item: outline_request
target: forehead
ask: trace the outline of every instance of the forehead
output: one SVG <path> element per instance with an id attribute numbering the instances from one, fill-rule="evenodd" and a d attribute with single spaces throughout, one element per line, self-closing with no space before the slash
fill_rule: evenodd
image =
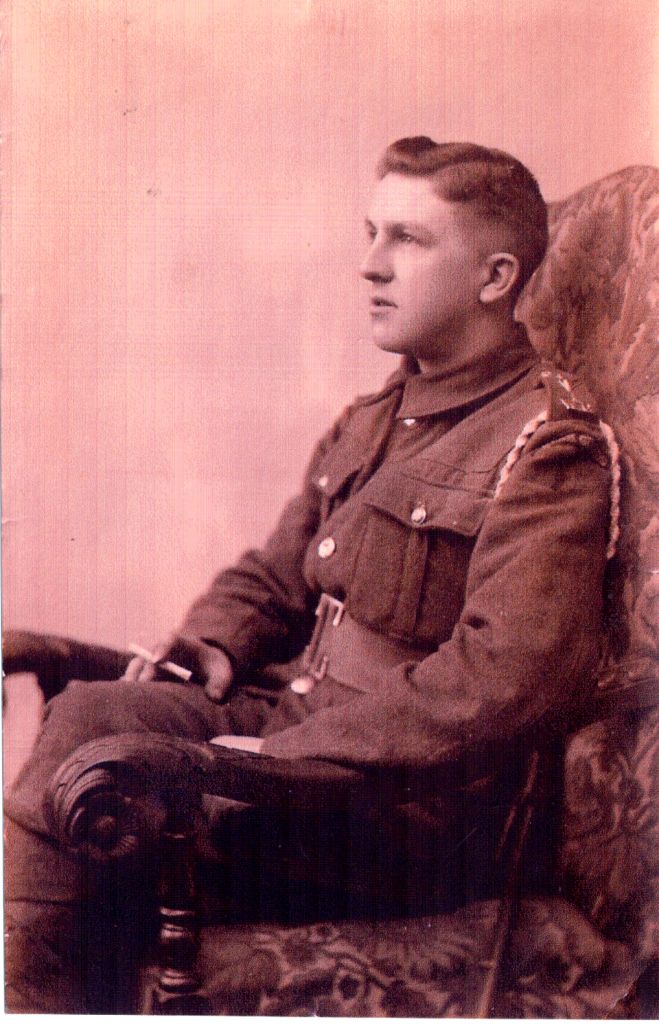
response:
<path id="1" fill-rule="evenodd" d="M 460 215 L 459 205 L 440 198 L 433 190 L 433 184 L 429 178 L 389 173 L 376 184 L 369 206 L 369 219 L 374 223 L 405 223 L 414 222 L 424 224 L 430 227 L 440 227 L 449 224 L 457 226 L 463 219 Z"/>

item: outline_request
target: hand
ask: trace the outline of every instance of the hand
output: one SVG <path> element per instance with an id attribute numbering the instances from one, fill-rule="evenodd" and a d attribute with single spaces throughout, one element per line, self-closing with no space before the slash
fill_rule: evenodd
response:
<path id="1" fill-rule="evenodd" d="M 212 700 L 218 702 L 223 699 L 233 680 L 233 667 L 227 655 L 220 649 L 204 642 L 196 637 L 176 633 L 167 641 L 155 647 L 153 654 L 157 661 L 169 660 L 192 672 L 194 682 L 204 685 L 207 696 Z M 126 682 L 147 682 L 156 679 L 172 679 L 172 676 L 155 664 L 141 657 L 135 657 L 130 662 L 123 677 Z"/>
<path id="2" fill-rule="evenodd" d="M 247 751 L 255 753 L 260 753 L 264 741 L 260 738 L 247 736 L 221 735 L 210 740 L 211 744 L 220 745 L 227 748 Z"/>

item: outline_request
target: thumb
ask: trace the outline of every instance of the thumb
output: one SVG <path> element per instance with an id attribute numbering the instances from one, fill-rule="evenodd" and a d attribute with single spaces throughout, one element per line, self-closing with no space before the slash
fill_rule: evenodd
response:
<path id="1" fill-rule="evenodd" d="M 222 651 L 216 648 L 210 650 L 206 657 L 205 671 L 207 679 L 205 690 L 208 697 L 214 701 L 221 701 L 224 697 L 232 682 L 234 673 L 230 658 Z"/>

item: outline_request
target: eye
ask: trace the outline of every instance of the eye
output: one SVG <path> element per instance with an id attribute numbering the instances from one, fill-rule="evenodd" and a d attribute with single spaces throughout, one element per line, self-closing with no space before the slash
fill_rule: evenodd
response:
<path id="1" fill-rule="evenodd" d="M 404 245 L 418 244 L 419 240 L 416 235 L 412 234 L 412 233 L 401 228 L 401 229 L 395 231 L 394 236 L 396 241 Z"/>

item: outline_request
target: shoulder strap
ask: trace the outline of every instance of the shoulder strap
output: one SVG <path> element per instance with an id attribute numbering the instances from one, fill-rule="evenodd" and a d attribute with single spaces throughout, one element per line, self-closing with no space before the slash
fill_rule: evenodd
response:
<path id="1" fill-rule="evenodd" d="M 607 559 L 611 559 L 615 554 L 620 534 L 620 451 L 612 429 L 609 425 L 595 416 L 586 405 L 575 397 L 570 384 L 566 377 L 554 371 L 543 371 L 541 376 L 548 393 L 548 403 L 546 408 L 525 424 L 505 459 L 496 484 L 494 498 L 497 498 L 530 439 L 543 424 L 551 420 L 566 418 L 585 418 L 598 424 L 608 447 L 611 475 L 610 498 L 610 520 Z"/>

